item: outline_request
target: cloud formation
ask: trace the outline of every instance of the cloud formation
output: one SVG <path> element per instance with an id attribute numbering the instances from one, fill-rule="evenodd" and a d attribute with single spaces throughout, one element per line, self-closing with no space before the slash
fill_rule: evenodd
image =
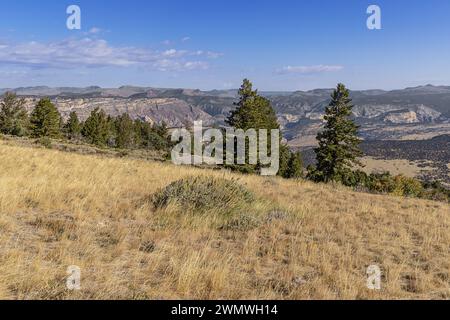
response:
<path id="1" fill-rule="evenodd" d="M 128 67 L 137 66 L 152 70 L 167 71 L 178 71 L 198 69 L 206 69 L 208 66 L 208 59 L 217 58 L 220 54 L 207 51 L 192 51 L 171 49 L 163 51 L 152 50 L 145 48 L 112 46 L 105 40 L 86 37 L 81 39 L 68 39 L 56 42 L 44 43 L 35 41 L 17 44 L 0 43 L 0 63 L 5 64 L 15 65 L 38 69 L 43 68 L 70 69 L 85 67 L 93 68 L 98 67 Z"/>
<path id="2" fill-rule="evenodd" d="M 88 34 L 98 34 L 103 31 L 102 30 L 102 29 L 96 27 L 92 27 L 88 32 Z"/>
<path id="3" fill-rule="evenodd" d="M 340 71 L 344 69 L 344 67 L 339 65 L 313 65 L 311 66 L 287 66 L 276 70 L 275 73 L 280 75 L 287 74 L 311 74 L 318 73 L 335 72 Z"/>

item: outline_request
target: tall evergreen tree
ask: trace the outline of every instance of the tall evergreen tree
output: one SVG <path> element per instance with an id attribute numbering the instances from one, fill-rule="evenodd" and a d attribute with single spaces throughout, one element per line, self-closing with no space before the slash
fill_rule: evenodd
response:
<path id="1" fill-rule="evenodd" d="M 128 148 L 132 148 L 135 144 L 135 140 L 134 122 L 127 113 L 125 113 L 115 119 L 116 135 L 116 147 L 124 149 Z"/>
<path id="2" fill-rule="evenodd" d="M 167 125 L 163 120 L 162 123 L 158 125 L 159 124 L 154 124 L 153 129 L 159 136 L 165 140 L 167 140 L 169 136 L 169 131 Z"/>
<path id="3" fill-rule="evenodd" d="M 303 163 L 302 158 L 300 152 L 292 152 L 291 151 L 289 160 L 287 166 L 286 174 L 283 176 L 286 178 L 293 179 L 297 179 L 302 177 L 303 175 Z"/>
<path id="4" fill-rule="evenodd" d="M 111 116 L 112 115 L 108 115 L 106 119 L 106 145 L 109 147 L 117 147 L 117 135 L 116 118 Z"/>
<path id="5" fill-rule="evenodd" d="M 103 110 L 96 108 L 91 112 L 90 116 L 86 120 L 81 131 L 82 135 L 89 143 L 101 146 L 105 146 L 108 142 L 108 139 L 110 135 L 110 123 L 106 114 Z"/>
<path id="6" fill-rule="evenodd" d="M 11 92 L 4 93 L 3 99 L 0 105 L 0 132 L 6 134 L 20 136 L 27 134 L 28 116 L 27 112 L 24 106 L 26 101 L 23 99 L 19 99 L 16 94 Z"/>
<path id="7" fill-rule="evenodd" d="M 61 130 L 61 123 L 62 119 L 60 114 L 56 107 L 48 98 L 44 98 L 39 101 L 30 116 L 30 123 L 31 135 L 34 137 L 39 137 L 56 138 L 60 137 Z"/>
<path id="8" fill-rule="evenodd" d="M 239 102 L 235 103 L 236 109 L 232 111 L 226 122 L 229 125 L 235 128 L 240 129 L 247 130 L 251 128 L 258 130 L 259 129 L 266 129 L 270 131 L 272 129 L 279 129 L 279 125 L 277 121 L 277 116 L 269 100 L 259 95 L 257 90 L 253 90 L 253 85 L 248 79 L 244 79 L 241 87 L 238 92 L 239 96 Z"/>
<path id="9" fill-rule="evenodd" d="M 309 175 L 313 180 L 321 182 L 338 181 L 343 181 L 351 172 L 352 167 L 361 163 L 357 159 L 363 155 L 359 148 L 360 140 L 357 135 L 359 128 L 351 117 L 353 105 L 351 103 L 349 90 L 342 84 L 338 84 L 332 95 L 332 100 L 326 110 L 324 119 L 326 122 L 324 130 L 317 135 L 317 139 L 319 143 L 319 147 L 315 149 L 317 164 L 315 169 L 310 170 Z"/>
<path id="10" fill-rule="evenodd" d="M 266 98 L 259 95 L 257 90 L 253 90 L 253 85 L 248 79 L 244 79 L 241 87 L 238 93 L 239 97 L 239 101 L 235 104 L 236 108 L 227 119 L 226 123 L 232 127 L 245 130 L 252 129 L 258 130 L 261 129 L 268 129 L 268 135 L 267 140 L 268 144 L 268 150 L 270 150 L 270 142 L 271 144 L 270 134 L 272 129 L 280 129 L 275 110 L 273 108 L 270 101 Z M 279 175 L 285 177 L 292 171 L 289 167 L 292 155 L 288 146 L 281 143 L 281 136 L 280 138 L 280 146 L 279 150 L 280 162 Z M 255 166 L 247 165 L 237 165 L 231 167 L 247 173 L 249 173 L 258 170 L 259 165 Z"/>
<path id="11" fill-rule="evenodd" d="M 144 128 L 145 124 L 150 125 L 140 119 L 135 119 L 133 125 L 134 134 L 135 138 L 135 143 L 138 148 L 140 148 L 144 147 L 144 143 L 143 138 Z"/>
<path id="12" fill-rule="evenodd" d="M 75 139 L 79 137 L 81 132 L 81 124 L 78 117 L 76 112 L 71 112 L 69 116 L 69 118 L 64 126 L 64 132 L 66 135 L 68 139 Z"/>
<path id="13" fill-rule="evenodd" d="M 236 109 L 232 111 L 226 121 L 227 124 L 236 129 L 241 129 L 245 131 L 251 129 L 259 130 L 260 129 L 268 129 L 268 150 L 270 150 L 270 135 L 271 129 L 279 129 L 279 126 L 275 112 L 273 109 L 269 100 L 259 95 L 257 90 L 253 90 L 253 85 L 248 79 L 244 79 L 241 87 L 238 92 L 239 97 L 239 101 L 235 103 Z M 259 170 L 260 165 L 249 165 L 249 150 L 246 150 L 246 165 L 232 165 L 231 168 L 245 173 L 253 173 Z M 237 154 L 236 152 L 235 157 L 236 159 Z"/>
<path id="14" fill-rule="evenodd" d="M 289 178 L 288 173 L 289 169 L 289 165 L 291 154 L 291 152 L 289 148 L 290 147 L 285 144 L 281 144 L 279 152 L 280 152 L 279 166 L 279 170 L 278 175 L 283 177 L 284 178 Z"/>
<path id="15" fill-rule="evenodd" d="M 152 126 L 150 123 L 140 120 L 136 120 L 134 125 L 135 129 L 135 134 L 136 144 L 140 147 L 151 150 L 167 150 L 170 145 L 168 137 L 169 137 L 169 133 L 166 125 L 163 122 L 160 126 L 156 124 Z"/>

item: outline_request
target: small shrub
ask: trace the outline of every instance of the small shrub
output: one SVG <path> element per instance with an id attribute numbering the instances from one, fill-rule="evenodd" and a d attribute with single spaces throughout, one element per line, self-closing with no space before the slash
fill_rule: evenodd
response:
<path id="1" fill-rule="evenodd" d="M 183 208 L 191 210 L 195 213 L 203 213 L 209 211 L 214 211 L 223 214 L 230 215 L 239 212 L 249 205 L 254 199 L 253 194 L 234 180 L 229 180 L 221 178 L 201 177 L 189 177 L 174 182 L 153 195 L 152 202 L 156 208 L 162 208 L 166 207 L 170 204 L 174 204 Z"/>
<path id="2" fill-rule="evenodd" d="M 43 146 L 48 149 L 51 149 L 52 147 L 52 142 L 50 138 L 46 137 L 43 137 L 39 139 L 38 138 L 37 143 Z"/>
<path id="3" fill-rule="evenodd" d="M 386 194 L 391 193 L 396 189 L 396 185 L 394 180 L 390 173 L 388 172 L 384 172 L 386 173 L 373 173 L 369 176 L 368 185 L 369 189 L 374 192 Z"/>
<path id="4" fill-rule="evenodd" d="M 431 200 L 447 202 L 450 202 L 450 190 L 446 188 L 438 181 L 428 181 L 423 183 L 423 190 L 421 196 L 423 198 Z"/>
<path id="5" fill-rule="evenodd" d="M 419 180 L 412 178 L 410 178 L 400 175 L 394 177 L 395 184 L 395 188 L 393 192 L 393 194 L 401 196 L 412 197 L 418 197 L 422 194 L 423 190 L 423 188 L 422 184 Z"/>

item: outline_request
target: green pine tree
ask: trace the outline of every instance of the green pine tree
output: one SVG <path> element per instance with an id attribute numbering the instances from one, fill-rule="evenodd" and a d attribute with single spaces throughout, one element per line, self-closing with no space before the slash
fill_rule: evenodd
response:
<path id="1" fill-rule="evenodd" d="M 108 115 L 106 119 L 106 145 L 109 147 L 116 148 L 117 146 L 117 141 L 116 143 L 118 133 L 117 132 L 116 122 L 116 118 L 111 116 L 112 115 Z"/>
<path id="2" fill-rule="evenodd" d="M 169 135 L 169 131 L 166 123 L 163 121 L 160 125 L 156 124 L 154 124 L 153 129 L 159 136 L 165 140 L 168 139 Z"/>
<path id="3" fill-rule="evenodd" d="M 16 94 L 11 92 L 4 93 L 3 99 L 0 105 L 0 132 L 4 134 L 14 135 L 18 136 L 22 136 L 26 135 L 27 131 L 28 121 L 28 115 L 26 110 L 24 106 L 25 104 L 25 99 L 19 99 Z"/>
<path id="4" fill-rule="evenodd" d="M 257 130 L 260 129 L 266 129 L 270 132 L 271 129 L 279 129 L 279 125 L 277 121 L 277 116 L 269 100 L 259 95 L 257 90 L 253 90 L 252 84 L 248 79 L 244 79 L 241 87 L 238 92 L 239 96 L 239 102 L 235 103 L 236 109 L 232 111 L 226 122 L 229 126 L 239 129 L 247 130 L 252 128 Z"/>
<path id="5" fill-rule="evenodd" d="M 259 95 L 257 90 L 253 90 L 253 85 L 248 79 L 244 79 L 241 87 L 238 93 L 239 97 L 239 101 L 235 103 L 236 109 L 232 111 L 226 121 L 228 125 L 236 129 L 241 129 L 245 131 L 249 129 L 254 129 L 257 131 L 261 129 L 267 129 L 268 136 L 267 138 L 269 151 L 271 148 L 270 144 L 271 140 L 270 135 L 272 129 L 279 129 L 280 127 L 278 123 L 276 114 L 272 106 L 270 101 L 266 98 Z M 248 155 L 247 153 L 247 160 L 245 165 L 232 165 L 231 168 L 246 173 L 253 173 L 259 170 L 260 165 L 248 165 Z"/>
<path id="6" fill-rule="evenodd" d="M 61 116 L 59 112 L 53 103 L 48 98 L 44 98 L 39 101 L 30 116 L 30 124 L 31 134 L 33 137 L 37 137 L 56 138 L 60 137 L 61 131 Z"/>
<path id="7" fill-rule="evenodd" d="M 76 112 L 71 112 L 69 116 L 69 118 L 64 126 L 64 131 L 68 139 L 75 139 L 79 137 L 81 132 L 81 124 L 78 117 Z"/>
<path id="8" fill-rule="evenodd" d="M 227 124 L 236 129 L 240 129 L 247 130 L 252 128 L 257 130 L 264 129 L 268 129 L 268 150 L 270 150 L 270 134 L 271 130 L 280 128 L 277 118 L 276 113 L 268 99 L 259 95 L 257 90 L 253 90 L 253 85 L 248 79 L 244 79 L 243 83 L 239 91 L 239 101 L 234 105 L 237 107 L 230 115 L 226 121 Z M 278 175 L 288 178 L 295 177 L 300 177 L 302 174 L 302 163 L 300 154 L 293 154 L 287 145 L 280 143 L 279 153 L 280 166 Z M 258 170 L 258 166 L 252 166 L 253 165 L 235 165 L 231 168 L 247 173 L 252 173 Z"/>
<path id="9" fill-rule="evenodd" d="M 303 163 L 302 158 L 300 152 L 291 152 L 287 167 L 286 174 L 283 176 L 286 178 L 293 179 L 297 179 L 302 177 L 303 175 Z"/>
<path id="10" fill-rule="evenodd" d="M 98 108 L 97 108 L 91 112 L 90 116 L 86 120 L 81 131 L 82 136 L 86 139 L 88 143 L 94 144 L 100 146 L 104 146 L 109 143 L 110 133 L 111 121 L 108 120 L 106 113 Z"/>
<path id="11" fill-rule="evenodd" d="M 135 146 L 135 139 L 134 122 L 127 113 L 125 113 L 115 119 L 116 137 L 116 147 L 123 149 L 131 148 Z"/>
<path id="12" fill-rule="evenodd" d="M 353 105 L 351 103 L 349 90 L 342 84 L 338 84 L 332 95 L 332 101 L 326 109 L 324 120 L 326 121 L 324 130 L 317 135 L 317 139 L 319 143 L 319 147 L 315 149 L 317 164 L 316 168 L 310 169 L 309 176 L 312 179 L 319 182 L 340 181 L 346 180 L 346 176 L 351 174 L 352 167 L 361 163 L 357 159 L 363 155 L 359 147 L 361 141 L 357 136 L 359 128 L 351 117 Z"/>
<path id="13" fill-rule="evenodd" d="M 291 152 L 289 148 L 286 144 L 282 144 L 281 143 L 279 152 L 280 152 L 279 170 L 278 175 L 284 178 L 288 178 L 288 173 L 291 155 Z"/>
<path id="14" fill-rule="evenodd" d="M 134 119 L 133 127 L 135 139 L 135 143 L 138 148 L 143 148 L 144 146 L 143 135 L 145 122 L 140 119 L 136 119 L 135 121 Z"/>
<path id="15" fill-rule="evenodd" d="M 169 139 L 169 132 L 166 125 L 163 122 L 160 126 L 156 124 L 152 126 L 150 123 L 140 120 L 136 120 L 135 123 L 136 141 L 139 141 L 138 146 L 145 149 L 154 150 L 164 150 L 168 151 L 170 146 Z"/>

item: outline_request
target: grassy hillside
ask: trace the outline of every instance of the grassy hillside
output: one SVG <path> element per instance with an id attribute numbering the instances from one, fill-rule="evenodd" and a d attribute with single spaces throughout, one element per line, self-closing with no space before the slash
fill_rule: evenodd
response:
<path id="1" fill-rule="evenodd" d="M 89 298 L 100 299 L 123 298 L 146 299 L 168 298 L 217 299 L 352 299 L 425 298 L 450 299 L 450 206 L 442 203 L 352 192 L 343 187 L 252 176 L 243 176 L 217 171 L 202 170 L 128 158 L 121 159 L 18 146 L 0 140 L 0 298 L 12 299 Z M 202 212 L 175 205 L 155 209 L 150 196 L 177 179 L 193 176 L 207 176 L 232 180 L 248 189 L 255 196 L 248 207 L 230 216 L 212 208 Z M 372 291 L 366 288 L 366 268 L 373 264 L 379 265 L 383 272 L 382 291 Z M 75 264 L 82 269 L 81 291 L 66 290 L 66 268 Z M 224 205 L 217 202 L 216 207 L 220 209 Z"/>

